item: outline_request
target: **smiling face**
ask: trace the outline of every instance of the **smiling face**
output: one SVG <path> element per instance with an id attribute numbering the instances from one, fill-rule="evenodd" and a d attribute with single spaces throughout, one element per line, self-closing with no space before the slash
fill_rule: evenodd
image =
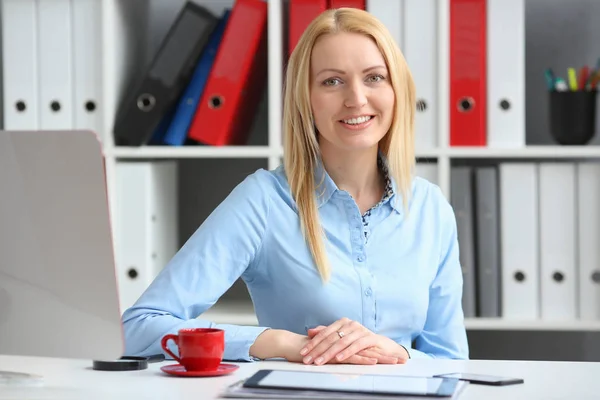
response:
<path id="1" fill-rule="evenodd" d="M 322 151 L 333 150 L 353 151 L 371 149 L 386 135 L 392 122 L 395 96 L 389 78 L 388 71 L 383 57 L 373 40 L 364 35 L 352 33 L 339 33 L 325 35 L 318 39 L 313 48 L 310 67 L 311 85 L 311 106 L 319 136 Z"/>

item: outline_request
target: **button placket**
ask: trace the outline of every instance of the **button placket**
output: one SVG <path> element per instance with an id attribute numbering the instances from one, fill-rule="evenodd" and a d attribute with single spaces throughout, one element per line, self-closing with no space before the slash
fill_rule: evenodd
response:
<path id="1" fill-rule="evenodd" d="M 364 249 L 363 226 L 359 210 L 352 198 L 347 193 L 343 193 L 343 206 L 346 211 L 346 215 L 348 216 L 348 221 L 350 228 L 350 242 L 352 253 L 352 258 L 354 261 L 355 265 L 359 266 L 365 260 Z"/>
<path id="2" fill-rule="evenodd" d="M 376 303 L 374 294 L 372 289 L 373 283 L 373 276 L 364 269 L 360 271 L 360 281 L 362 289 L 362 315 L 363 325 L 368 329 L 374 331 L 376 330 Z"/>

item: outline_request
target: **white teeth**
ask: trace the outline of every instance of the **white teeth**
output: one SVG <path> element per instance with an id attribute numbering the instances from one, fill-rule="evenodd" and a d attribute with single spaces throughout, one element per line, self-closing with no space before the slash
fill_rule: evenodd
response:
<path id="1" fill-rule="evenodd" d="M 368 121 L 373 117 L 369 116 L 361 116 L 363 117 L 349 119 L 347 120 L 343 120 L 344 123 L 349 124 L 359 124 L 364 123 Z"/>

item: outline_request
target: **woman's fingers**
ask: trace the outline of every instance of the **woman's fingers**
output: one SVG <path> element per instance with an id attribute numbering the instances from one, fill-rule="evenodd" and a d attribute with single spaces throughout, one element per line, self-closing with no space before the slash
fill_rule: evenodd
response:
<path id="1" fill-rule="evenodd" d="M 299 353 L 307 359 L 313 360 L 317 358 L 313 352 L 316 347 L 320 345 L 326 340 L 328 340 L 330 346 L 337 336 L 339 339 L 339 335 L 337 333 L 341 328 L 347 324 L 350 320 L 346 318 L 343 318 L 320 330 L 317 334 L 312 337 L 308 343 Z"/>
<path id="2" fill-rule="evenodd" d="M 373 358 L 377 359 L 378 364 L 398 364 L 398 358 L 396 357 L 383 354 L 375 350 L 367 349 L 363 349 L 365 350 L 360 351 L 357 355 L 369 358 Z"/>
<path id="3" fill-rule="evenodd" d="M 332 363 L 339 364 L 346 364 L 367 365 L 374 365 L 378 363 L 378 362 L 377 358 L 369 357 L 359 355 L 355 355 L 342 362 L 339 362 L 333 358 Z"/>
<path id="4" fill-rule="evenodd" d="M 307 332 L 308 337 L 312 339 L 313 337 L 321 331 L 326 328 L 325 326 L 321 325 L 314 328 L 309 328 Z"/>
<path id="5" fill-rule="evenodd" d="M 323 338 L 304 358 L 304 362 L 308 364 L 313 362 L 318 365 L 325 364 L 342 352 L 341 359 L 346 359 L 355 354 L 364 348 L 372 346 L 368 341 L 362 341 L 361 344 L 364 343 L 363 347 L 355 350 L 351 352 L 345 351 L 349 346 L 363 339 L 367 332 L 355 323 L 350 323 L 341 327 L 340 330 L 330 333 L 329 336 Z M 328 329 L 324 329 L 316 337 Z"/>

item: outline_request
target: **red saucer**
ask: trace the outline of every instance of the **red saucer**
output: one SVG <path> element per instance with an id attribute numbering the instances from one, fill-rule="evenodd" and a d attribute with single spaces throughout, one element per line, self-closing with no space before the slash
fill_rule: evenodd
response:
<path id="1" fill-rule="evenodd" d="M 239 365 L 227 364 L 221 363 L 216 370 L 198 371 L 188 371 L 180 364 L 175 364 L 163 366 L 160 369 L 164 372 L 171 375 L 189 377 L 202 377 L 219 376 L 229 374 L 233 372 L 239 368 Z"/>

